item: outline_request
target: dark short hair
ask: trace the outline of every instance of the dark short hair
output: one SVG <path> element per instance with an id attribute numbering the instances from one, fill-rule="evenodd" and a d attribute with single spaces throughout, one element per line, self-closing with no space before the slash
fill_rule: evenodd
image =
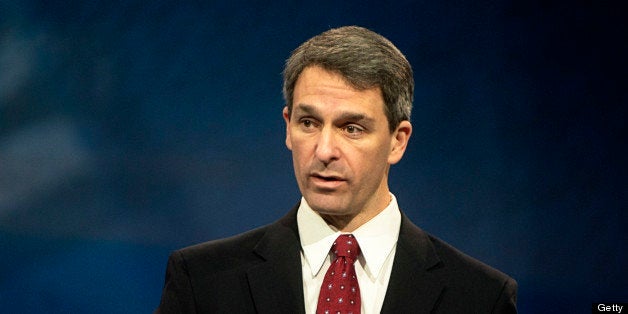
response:
<path id="1" fill-rule="evenodd" d="M 385 110 L 391 132 L 395 130 L 401 121 L 410 120 L 413 98 L 414 82 L 411 66 L 403 54 L 386 38 L 374 32 L 362 27 L 352 26 L 346 26 L 326 31 L 308 40 L 295 49 L 286 61 L 283 73 L 283 94 L 289 114 L 292 112 L 294 88 L 302 71 L 309 66 L 319 66 L 326 70 L 338 73 L 344 77 L 346 81 L 356 89 L 361 90 L 379 87 L 383 95 Z"/>

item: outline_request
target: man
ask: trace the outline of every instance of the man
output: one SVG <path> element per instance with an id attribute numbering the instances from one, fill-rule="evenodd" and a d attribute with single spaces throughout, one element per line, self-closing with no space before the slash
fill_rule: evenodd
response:
<path id="1" fill-rule="evenodd" d="M 286 146 L 292 151 L 294 172 L 303 198 L 285 217 L 274 223 L 230 238 L 212 241 L 176 251 L 170 256 L 161 303 L 156 313 L 516 313 L 516 282 L 507 276 L 465 255 L 415 226 L 400 210 L 387 182 L 390 167 L 402 158 L 412 132 L 410 117 L 414 84 L 410 65 L 401 52 L 384 37 L 361 27 L 343 27 L 324 32 L 299 46 L 288 59 L 284 71 L 284 94 L 286 105 L 282 113 L 286 124 Z"/>

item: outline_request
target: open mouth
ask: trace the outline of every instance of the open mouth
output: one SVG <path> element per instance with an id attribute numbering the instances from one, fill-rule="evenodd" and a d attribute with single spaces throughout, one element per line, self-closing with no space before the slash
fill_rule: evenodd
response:
<path id="1" fill-rule="evenodd" d="M 313 177 L 320 180 L 329 182 L 338 181 L 344 181 L 341 177 L 335 176 L 326 176 L 317 174 L 313 174 L 312 177 Z"/>
<path id="2" fill-rule="evenodd" d="M 318 187 L 318 188 L 327 189 L 336 189 L 346 181 L 342 177 L 331 175 L 330 176 L 318 174 L 312 174 L 310 177 L 314 185 Z"/>
<path id="3" fill-rule="evenodd" d="M 337 178 L 333 177 L 328 177 L 318 176 L 316 177 L 325 181 L 341 181 Z"/>

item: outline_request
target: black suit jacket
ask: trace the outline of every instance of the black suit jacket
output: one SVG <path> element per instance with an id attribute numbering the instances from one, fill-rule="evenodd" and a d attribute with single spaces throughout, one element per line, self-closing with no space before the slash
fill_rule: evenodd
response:
<path id="1" fill-rule="evenodd" d="M 297 205 L 286 216 L 274 223 L 233 237 L 199 244 L 173 252 L 168 261 L 165 284 L 160 305 L 154 313 L 305 313 L 301 268 L 300 243 L 296 219 Z M 424 232 L 403 215 L 392 272 L 381 313 L 516 313 L 516 301 L 517 283 L 506 275 L 467 256 L 440 240 Z"/>

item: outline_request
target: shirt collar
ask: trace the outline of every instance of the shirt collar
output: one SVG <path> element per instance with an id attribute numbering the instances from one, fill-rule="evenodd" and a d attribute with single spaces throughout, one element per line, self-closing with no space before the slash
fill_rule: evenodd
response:
<path id="1" fill-rule="evenodd" d="M 372 280 L 378 277 L 384 263 L 396 244 L 399 232 L 401 217 L 395 196 L 391 193 L 391 201 L 383 211 L 361 226 L 352 233 L 358 242 L 362 253 L 359 259 L 363 264 L 365 270 Z M 314 276 L 320 271 L 334 241 L 342 233 L 332 226 L 327 224 L 322 217 L 309 206 L 303 197 L 297 213 L 297 220 L 301 246 L 306 260 Z"/>

